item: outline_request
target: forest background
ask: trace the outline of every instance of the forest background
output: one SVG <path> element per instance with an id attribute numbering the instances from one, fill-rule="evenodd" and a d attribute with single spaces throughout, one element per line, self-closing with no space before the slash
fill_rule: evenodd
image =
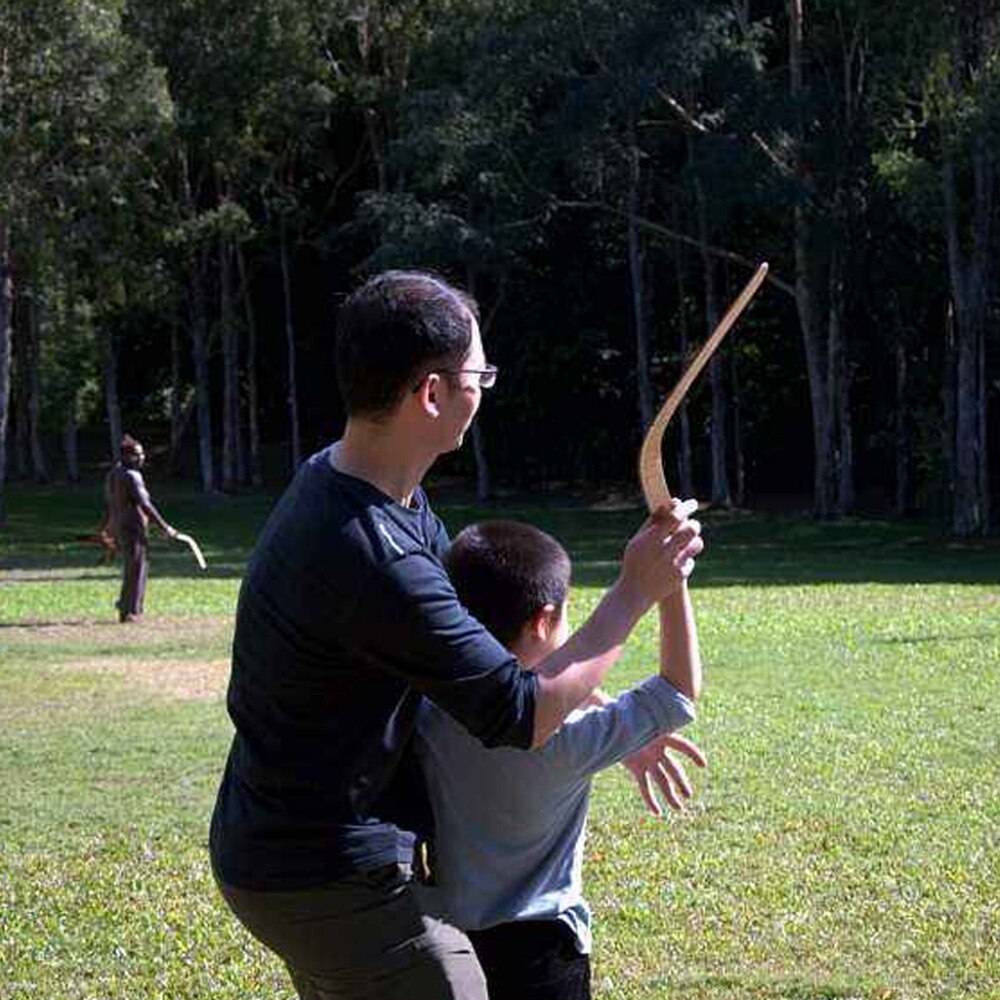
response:
<path id="1" fill-rule="evenodd" d="M 280 485 L 303 456 L 342 426 L 331 348 L 336 305 L 367 274 L 387 266 L 429 266 L 471 290 L 479 299 L 488 354 L 501 378 L 474 428 L 473 447 L 451 458 L 445 470 L 473 478 L 481 500 L 502 487 L 534 490 L 557 483 L 634 484 L 634 459 L 643 430 L 688 356 L 760 259 L 771 262 L 771 279 L 670 433 L 668 479 L 677 491 L 724 505 L 757 506 L 778 495 L 808 496 L 820 518 L 873 509 L 930 515 L 957 535 L 987 534 L 1000 482 L 995 416 L 1000 395 L 997 204 L 1000 137 L 1000 3 L 989 0 L 699 0 L 0 0 L 0 520 L 5 478 L 76 479 L 115 455 L 123 428 L 143 437 L 174 474 L 196 478 L 205 492 Z"/>

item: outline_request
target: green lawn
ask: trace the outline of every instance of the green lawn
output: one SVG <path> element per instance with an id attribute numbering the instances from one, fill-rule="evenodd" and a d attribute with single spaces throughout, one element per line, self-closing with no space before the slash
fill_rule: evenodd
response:
<path id="1" fill-rule="evenodd" d="M 687 813 L 660 823 L 646 816 L 623 771 L 598 779 L 590 827 L 587 878 L 596 917 L 596 993 L 603 998 L 932 1000 L 1000 997 L 1000 550 L 996 542 L 954 544 L 921 526 L 852 521 L 831 525 L 732 514 L 706 517 L 708 547 L 693 583 L 707 670 L 707 689 L 692 733 L 710 756 L 710 770 L 695 777 L 697 800 Z M 231 731 L 221 698 L 239 573 L 269 503 L 258 497 L 204 503 L 192 493 L 159 491 L 170 520 L 202 540 L 211 569 L 202 576 L 183 550 L 155 543 L 147 622 L 135 628 L 112 624 L 118 571 L 95 566 L 95 553 L 73 541 L 98 519 L 94 494 L 13 489 L 0 555 L 0 998 L 139 1000 L 143 998 L 291 998 L 280 966 L 243 933 L 214 893 L 206 856 L 206 823 Z M 575 557 L 578 620 L 608 582 L 623 541 L 640 514 L 545 505 L 504 511 L 557 532 Z M 655 628 L 645 621 L 608 686 L 619 688 L 655 668 Z M 440 509 L 453 530 L 481 512 L 454 505 Z"/>

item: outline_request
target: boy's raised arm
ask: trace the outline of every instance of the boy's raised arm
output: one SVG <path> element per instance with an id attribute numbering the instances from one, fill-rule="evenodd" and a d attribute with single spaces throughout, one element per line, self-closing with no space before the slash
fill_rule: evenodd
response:
<path id="1" fill-rule="evenodd" d="M 533 746 L 540 746 L 556 731 L 568 713 L 581 704 L 600 683 L 618 657 L 630 631 L 651 605 L 682 586 L 690 562 L 701 552 L 700 524 L 666 515 L 651 519 L 630 542 L 626 549 L 621 574 L 584 625 L 559 649 L 548 657 L 538 668 L 539 690 L 535 713 Z"/>
<path id="2" fill-rule="evenodd" d="M 691 700 L 696 700 L 700 695 L 702 688 L 702 669 L 696 622 L 686 579 L 679 589 L 659 602 L 660 634 L 660 675 Z"/>
<path id="3" fill-rule="evenodd" d="M 702 668 L 696 623 L 686 576 L 680 587 L 659 601 L 660 636 L 659 651 L 659 675 L 694 702 L 702 691 Z M 674 734 L 665 734 L 652 741 L 644 748 L 622 762 L 635 779 L 648 809 L 656 816 L 662 815 L 662 809 L 653 789 L 657 786 L 672 809 L 681 809 L 683 798 L 691 798 L 692 790 L 682 767 L 670 757 L 668 751 L 677 751 L 684 754 L 700 767 L 705 767 L 705 759 L 699 748 L 689 740 Z M 671 514 L 680 523 L 698 507 L 695 500 L 676 504 Z"/>
<path id="4" fill-rule="evenodd" d="M 694 564 L 688 566 L 681 585 L 662 598 L 659 604 L 660 638 L 660 675 L 691 700 L 698 699 L 702 688 L 702 670 L 696 623 L 687 581 Z M 697 501 L 691 499 L 683 501 L 676 500 L 668 515 L 679 531 L 685 525 L 696 524 L 700 533 L 698 522 L 688 520 L 698 507 Z"/>

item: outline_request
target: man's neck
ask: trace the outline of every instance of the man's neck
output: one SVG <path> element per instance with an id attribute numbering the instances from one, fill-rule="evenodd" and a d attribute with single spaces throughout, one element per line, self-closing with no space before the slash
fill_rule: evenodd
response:
<path id="1" fill-rule="evenodd" d="M 427 454 L 390 422 L 379 424 L 369 421 L 349 419 L 342 438 L 333 445 L 330 456 L 331 464 L 336 470 L 366 481 L 404 506 L 410 506 L 413 494 L 436 456 Z"/>

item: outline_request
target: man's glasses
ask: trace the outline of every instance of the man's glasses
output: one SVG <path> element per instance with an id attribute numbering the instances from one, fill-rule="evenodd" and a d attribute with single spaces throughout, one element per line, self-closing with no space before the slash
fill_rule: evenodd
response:
<path id="1" fill-rule="evenodd" d="M 483 389 L 488 389 L 494 386 L 496 382 L 498 374 L 498 370 L 497 366 L 491 364 L 487 364 L 481 369 L 469 369 L 465 368 L 455 369 L 440 369 L 442 373 L 454 375 L 467 374 L 478 375 L 479 387 Z"/>
<path id="2" fill-rule="evenodd" d="M 497 366 L 487 363 L 482 369 L 463 368 L 455 369 L 437 369 L 438 372 L 455 376 L 463 374 L 470 374 L 478 376 L 479 388 L 484 389 L 492 388 L 496 383 L 498 372 Z M 427 374 L 413 387 L 414 393 L 418 390 Z"/>

